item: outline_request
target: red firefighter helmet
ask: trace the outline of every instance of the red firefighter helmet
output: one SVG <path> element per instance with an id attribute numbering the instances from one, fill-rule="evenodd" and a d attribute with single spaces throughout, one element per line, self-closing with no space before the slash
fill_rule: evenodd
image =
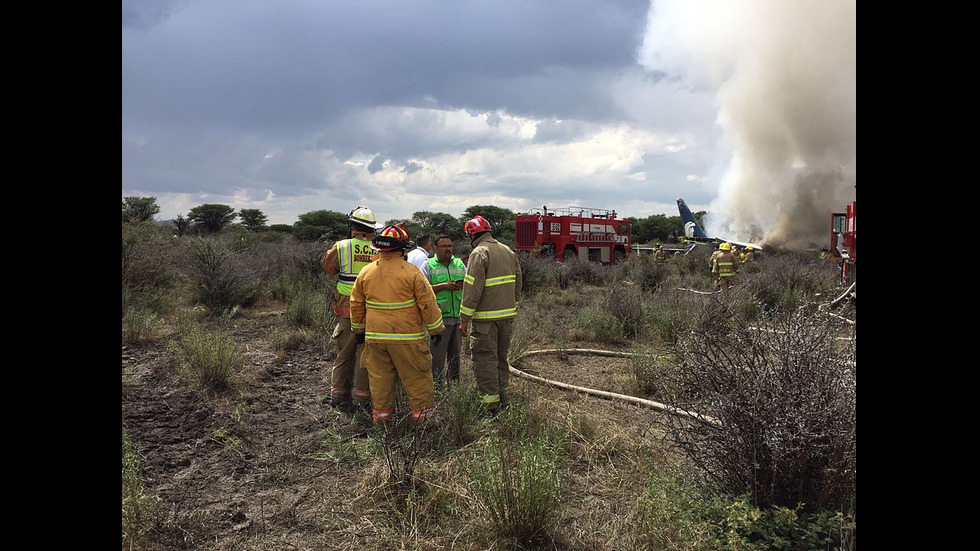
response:
<path id="1" fill-rule="evenodd" d="M 489 222 L 481 216 L 477 215 L 465 223 L 464 227 L 464 231 L 468 236 L 472 237 L 474 234 L 482 232 L 491 231 L 491 227 Z"/>
<path id="2" fill-rule="evenodd" d="M 391 225 L 384 228 L 372 241 L 372 248 L 382 252 L 387 252 L 403 250 L 407 245 L 409 241 L 408 231 L 397 225 Z"/>

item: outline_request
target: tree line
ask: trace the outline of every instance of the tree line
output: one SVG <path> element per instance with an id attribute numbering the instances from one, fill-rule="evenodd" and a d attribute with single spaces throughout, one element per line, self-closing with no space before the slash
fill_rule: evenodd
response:
<path id="1" fill-rule="evenodd" d="M 203 204 L 164 222 L 174 227 L 176 235 L 204 235 L 220 232 L 233 225 L 252 232 L 272 231 L 290 234 L 302 241 L 314 241 L 318 239 L 338 240 L 348 237 L 348 213 L 329 210 L 316 210 L 301 214 L 293 224 L 268 224 L 268 217 L 258 209 L 242 209 L 237 212 L 231 206 L 220 204 Z M 438 212 L 422 211 L 414 212 L 410 219 L 393 219 L 384 221 L 384 226 L 406 221 L 410 236 L 426 233 L 432 236 L 448 235 L 455 241 L 464 238 L 463 225 L 477 214 L 491 222 L 496 238 L 513 244 L 515 237 L 515 211 L 491 205 L 472 205 L 459 216 Z M 633 243 L 677 242 L 683 234 L 683 224 L 679 216 L 659 214 L 643 218 L 625 217 L 632 222 Z M 155 217 L 160 210 L 155 197 L 139 197 L 129 196 L 122 199 L 122 222 L 127 223 L 156 222 Z M 693 214 L 701 221 L 707 211 L 699 211 Z"/>

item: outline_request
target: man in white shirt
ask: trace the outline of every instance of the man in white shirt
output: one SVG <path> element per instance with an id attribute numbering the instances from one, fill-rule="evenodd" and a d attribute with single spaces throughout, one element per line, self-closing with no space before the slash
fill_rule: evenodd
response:
<path id="1" fill-rule="evenodd" d="M 431 237 L 429 234 L 421 234 L 416 241 L 417 247 L 409 252 L 406 259 L 424 273 L 424 267 L 428 261 L 433 248 Z"/>

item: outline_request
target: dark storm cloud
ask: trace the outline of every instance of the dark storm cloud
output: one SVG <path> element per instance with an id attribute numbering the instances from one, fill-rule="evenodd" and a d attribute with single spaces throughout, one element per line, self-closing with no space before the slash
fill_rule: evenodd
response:
<path id="1" fill-rule="evenodd" d="M 322 128 L 347 109 L 370 105 L 430 106 L 425 98 L 433 98 L 444 108 L 508 109 L 512 111 L 582 117 L 607 112 L 609 102 L 597 101 L 595 87 L 581 71 L 633 64 L 633 54 L 641 40 L 647 2 L 327 2 L 306 4 L 304 9 L 284 9 L 280 2 L 236 1 L 187 2 L 172 12 L 145 2 L 123 2 L 125 19 L 167 19 L 148 31 L 123 27 L 123 118 L 202 122 L 254 131 L 285 132 L 292 127 Z M 594 101 L 576 101 L 582 94 Z"/>

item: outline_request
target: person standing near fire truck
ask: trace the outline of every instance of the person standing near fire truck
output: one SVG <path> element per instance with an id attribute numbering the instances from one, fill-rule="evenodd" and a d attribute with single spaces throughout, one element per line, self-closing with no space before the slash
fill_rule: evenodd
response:
<path id="1" fill-rule="evenodd" d="M 338 241 L 325 253 L 321 260 L 322 267 L 329 275 L 339 275 L 333 297 L 333 314 L 338 319 L 331 337 L 337 347 L 337 354 L 332 367 L 330 395 L 321 401 L 325 404 L 352 413 L 354 405 L 366 410 L 370 408 L 371 394 L 367 373 L 360 364 L 357 343 L 351 329 L 350 310 L 350 295 L 357 275 L 371 260 L 371 243 L 377 224 L 376 215 L 367 207 L 359 205 L 350 212 L 348 218 L 350 238 Z"/>
<path id="2" fill-rule="evenodd" d="M 507 403 L 506 391 L 509 378 L 508 350 L 510 345 L 513 321 L 516 316 L 522 287 L 522 274 L 517 256 L 511 248 L 493 239 L 489 222 L 479 214 L 464 224 L 464 231 L 470 238 L 473 249 L 469 256 L 464 280 L 459 329 L 462 336 L 470 335 L 472 362 L 483 416 L 495 416 Z"/>
<path id="3" fill-rule="evenodd" d="M 363 268 L 355 282 L 350 296 L 351 326 L 357 341 L 365 345 L 360 359 L 369 376 L 373 405 L 373 421 L 376 426 L 384 426 L 395 419 L 395 400 L 396 384 L 399 379 L 406 393 L 413 425 L 430 419 L 434 406 L 434 391 L 428 335 L 437 343 L 444 328 L 442 315 L 431 286 L 420 270 L 405 260 L 405 250 L 409 242 L 407 231 L 395 225 L 385 227 L 372 243 L 380 258 Z"/>

